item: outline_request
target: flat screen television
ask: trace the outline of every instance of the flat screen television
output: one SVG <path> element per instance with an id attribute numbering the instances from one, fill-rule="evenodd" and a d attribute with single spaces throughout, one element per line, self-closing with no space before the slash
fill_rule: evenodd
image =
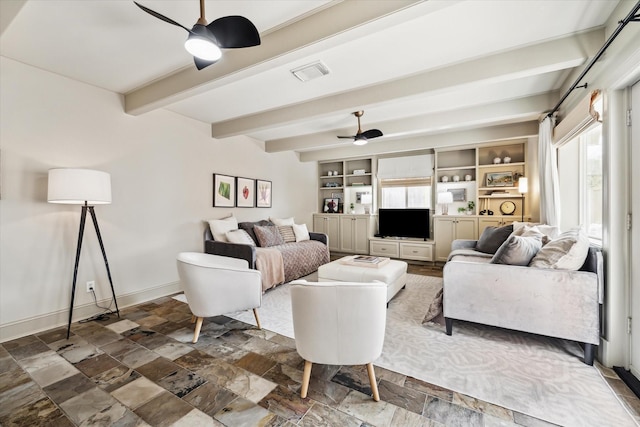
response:
<path id="1" fill-rule="evenodd" d="M 407 208 L 403 209 L 395 208 L 382 208 L 378 210 L 378 215 L 379 237 L 399 237 L 422 238 L 425 240 L 430 237 L 430 210 L 427 208 Z"/>

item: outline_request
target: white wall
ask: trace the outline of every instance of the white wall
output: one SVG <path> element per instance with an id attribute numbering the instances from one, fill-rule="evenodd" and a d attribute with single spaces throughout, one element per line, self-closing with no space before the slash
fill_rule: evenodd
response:
<path id="1" fill-rule="evenodd" d="M 311 226 L 311 214 L 315 210 L 317 181 L 316 163 L 300 163 L 294 153 L 265 154 L 262 143 L 242 136 L 222 141 L 211 138 L 209 125 L 163 110 L 136 117 L 124 114 L 121 96 L 1 57 L 0 62 L 1 105 L 0 146 L 1 151 L 0 252 L 0 341 L 66 323 L 68 312 L 79 220 L 80 207 L 47 204 L 47 170 L 56 167 L 78 167 L 102 170 L 111 173 L 113 204 L 95 207 L 120 306 L 131 304 L 179 289 L 174 257 L 181 251 L 202 251 L 203 220 L 221 217 L 232 211 L 241 220 L 291 216 Z M 273 209 L 234 209 L 212 208 L 212 176 L 213 172 L 237 176 L 265 179 L 273 182 Z M 96 280 L 98 297 L 102 299 L 110 296 L 109 285 L 93 226 L 87 222 L 79 271 L 74 318 L 81 318 L 98 312 L 85 289 L 85 281 Z"/>

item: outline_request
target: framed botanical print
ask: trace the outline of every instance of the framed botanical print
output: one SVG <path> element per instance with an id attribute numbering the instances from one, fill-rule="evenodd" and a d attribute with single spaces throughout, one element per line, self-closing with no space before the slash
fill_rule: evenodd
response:
<path id="1" fill-rule="evenodd" d="M 256 207 L 272 207 L 272 185 L 271 181 L 257 180 L 256 183 Z"/>
<path id="2" fill-rule="evenodd" d="M 213 174 L 213 207 L 235 207 L 236 187 L 235 177 L 218 174 Z"/>
<path id="3" fill-rule="evenodd" d="M 253 179 L 238 177 L 236 179 L 236 207 L 244 207 L 251 208 L 255 207 L 256 199 L 255 191 L 256 185 L 256 181 Z"/>

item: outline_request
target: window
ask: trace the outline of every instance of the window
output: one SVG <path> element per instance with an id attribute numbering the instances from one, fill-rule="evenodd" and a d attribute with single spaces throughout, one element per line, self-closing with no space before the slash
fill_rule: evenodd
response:
<path id="1" fill-rule="evenodd" d="M 580 220 L 591 239 L 602 240 L 603 193 L 602 140 L 602 127 L 599 123 L 591 129 L 580 136 L 579 139 L 581 158 L 580 177 Z"/>
<path id="2" fill-rule="evenodd" d="M 384 179 L 380 181 L 381 193 L 381 208 L 430 208 L 431 200 L 431 177 L 426 178 L 396 179 Z"/>

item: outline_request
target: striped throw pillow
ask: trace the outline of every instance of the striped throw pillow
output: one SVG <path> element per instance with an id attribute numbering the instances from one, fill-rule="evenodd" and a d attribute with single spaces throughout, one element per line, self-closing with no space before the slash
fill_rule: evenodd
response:
<path id="1" fill-rule="evenodd" d="M 295 242 L 296 238 L 292 226 L 277 226 L 277 228 L 285 243 Z"/>

